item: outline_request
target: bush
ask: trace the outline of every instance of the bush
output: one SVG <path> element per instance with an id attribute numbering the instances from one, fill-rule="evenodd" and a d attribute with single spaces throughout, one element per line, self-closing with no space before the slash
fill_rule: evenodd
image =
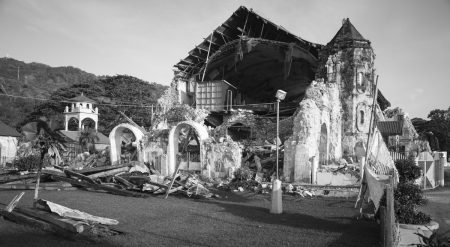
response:
<path id="1" fill-rule="evenodd" d="M 399 173 L 399 179 L 400 183 L 408 181 L 414 181 L 420 177 L 421 175 L 421 168 L 415 164 L 414 158 L 412 156 L 407 159 L 403 159 L 395 161 L 395 165 Z"/>
<path id="2" fill-rule="evenodd" d="M 17 168 L 20 171 L 24 171 L 38 168 L 40 161 L 40 155 L 29 155 L 27 156 L 21 157 L 14 160 L 13 163 L 13 167 Z"/>
<path id="3" fill-rule="evenodd" d="M 410 182 L 402 182 L 404 183 L 399 183 L 394 193 L 394 207 L 397 220 L 399 223 L 408 224 L 428 224 L 431 220 L 430 216 L 423 213 L 417 210 L 417 206 L 424 205 L 426 201 L 423 196 L 423 191 L 419 187 L 419 186 Z"/>
<path id="4" fill-rule="evenodd" d="M 395 163 L 397 169 L 399 173 L 399 182 L 394 192 L 394 206 L 397 222 L 405 224 L 428 224 L 431 220 L 430 216 L 417 210 L 418 206 L 426 204 L 426 200 L 423 195 L 423 192 L 416 183 L 414 184 L 415 180 L 421 176 L 421 168 L 415 165 L 414 158 L 412 157 L 404 160 L 397 160 Z M 385 196 L 382 200 L 382 205 L 386 205 Z"/>

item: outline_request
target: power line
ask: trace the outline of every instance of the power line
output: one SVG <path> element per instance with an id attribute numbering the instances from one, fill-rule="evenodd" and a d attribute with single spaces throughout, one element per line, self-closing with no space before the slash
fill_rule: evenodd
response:
<path id="1" fill-rule="evenodd" d="M 74 103 L 73 101 L 67 100 L 59 100 L 43 98 L 24 96 L 5 94 L 0 93 L 0 96 L 10 97 L 13 98 L 17 98 L 33 100 L 45 101 L 49 101 L 63 103 Z M 126 103 L 128 102 L 123 102 L 123 104 L 114 104 L 100 103 L 96 103 L 96 105 L 109 106 L 131 107 L 142 108 L 153 108 L 157 106 L 152 104 L 150 105 L 134 104 Z M 258 103 L 252 104 L 236 105 L 232 105 L 232 107 L 236 107 L 261 106 L 269 106 L 275 104 L 272 102 L 268 102 L 270 103 Z M 212 105 L 215 107 L 225 107 L 230 105 Z"/>

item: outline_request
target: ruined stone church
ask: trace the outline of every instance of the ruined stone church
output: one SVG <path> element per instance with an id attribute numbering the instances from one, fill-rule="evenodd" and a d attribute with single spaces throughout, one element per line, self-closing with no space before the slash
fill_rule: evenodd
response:
<path id="1" fill-rule="evenodd" d="M 343 20 L 342 26 L 328 44 L 324 45 L 309 42 L 295 35 L 257 14 L 251 9 L 240 7 L 222 24 L 190 52 L 188 56 L 175 65 L 174 85 L 177 90 L 180 102 L 211 111 L 206 123 L 215 128 L 224 122 L 232 109 L 242 109 L 251 110 L 255 115 L 267 117 L 275 116 L 273 105 L 268 103 L 275 101 L 275 94 L 278 88 L 287 92 L 287 98 L 281 102 L 279 109 L 281 117 L 293 117 L 292 135 L 284 140 L 283 180 L 317 184 L 317 173 L 320 168 L 339 163 L 344 158 L 357 161 L 356 146 L 366 146 L 372 109 L 375 101 L 375 120 L 384 120 L 383 112 L 390 104 L 376 87 L 375 56 L 370 41 L 364 38 L 347 18 Z"/>

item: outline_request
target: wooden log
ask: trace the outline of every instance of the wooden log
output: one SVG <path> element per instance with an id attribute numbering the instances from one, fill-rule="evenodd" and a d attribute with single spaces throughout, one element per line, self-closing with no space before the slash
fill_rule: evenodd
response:
<path id="1" fill-rule="evenodd" d="M 101 172 L 110 170 L 120 168 L 126 167 L 130 167 L 130 165 L 128 164 L 124 165 L 112 166 L 106 166 L 90 168 L 85 169 L 77 171 L 78 173 L 86 175 L 89 174 Z"/>
<path id="2" fill-rule="evenodd" d="M 2 183 L 6 183 L 21 180 L 33 178 L 36 178 L 36 174 L 26 174 L 24 175 L 1 175 L 0 178 L 0 184 Z"/>
<path id="3" fill-rule="evenodd" d="M 33 178 L 26 179 L 20 180 L 15 180 L 17 181 L 8 182 L 1 185 L 16 184 L 31 184 L 36 182 L 36 178 L 35 177 Z"/>
<path id="4" fill-rule="evenodd" d="M 130 169 L 129 168 L 128 166 L 124 167 L 123 167 L 110 170 L 93 174 L 86 176 L 92 179 L 102 177 L 113 176 L 121 172 L 126 172 Z"/>
<path id="5" fill-rule="evenodd" d="M 180 186 L 178 187 L 170 189 L 167 193 L 166 191 L 166 194 L 170 194 L 175 192 L 178 191 L 182 190 L 184 187 L 182 186 Z"/>
<path id="6" fill-rule="evenodd" d="M 115 181 L 117 181 L 117 182 L 122 184 L 123 185 L 128 189 L 134 188 L 136 187 L 135 185 L 131 183 L 127 180 L 119 176 L 114 176 Z"/>
<path id="7" fill-rule="evenodd" d="M 88 224 L 84 222 L 76 220 L 64 218 L 52 213 L 36 209 L 18 208 L 14 209 L 18 212 L 28 216 L 48 222 L 64 229 L 70 232 L 77 233 L 82 233 L 85 229 L 85 228 Z"/>
<path id="8" fill-rule="evenodd" d="M 86 182 L 94 184 L 99 184 L 91 178 L 82 174 L 78 173 L 68 170 L 64 170 L 64 173 L 69 177 L 71 177 L 79 179 Z"/>
<path id="9" fill-rule="evenodd" d="M 7 206 L 5 209 L 7 212 L 12 212 L 12 211 L 17 205 L 19 201 L 25 193 L 26 192 L 21 192 L 20 194 L 16 195 L 13 199 Z"/>
<path id="10" fill-rule="evenodd" d="M 178 163 L 174 172 L 173 177 L 169 186 L 168 189 L 166 189 L 165 199 L 167 199 L 167 198 L 170 193 L 172 187 L 178 174 L 181 162 L 178 162 Z M 188 136 L 189 138 L 189 133 Z"/>
<path id="11" fill-rule="evenodd" d="M 19 224 L 25 225 L 36 228 L 41 230 L 53 232 L 66 236 L 70 235 L 70 232 L 60 227 L 50 223 L 37 219 L 30 217 L 18 212 L 12 211 L 14 212 L 9 212 L 0 209 L 0 215 L 1 215 L 6 219 Z"/>
<path id="12" fill-rule="evenodd" d="M 124 190 L 119 189 L 99 184 L 95 184 L 89 183 L 83 181 L 79 181 L 74 179 L 60 176 L 52 175 L 52 178 L 55 180 L 71 183 L 72 185 L 76 185 L 79 186 L 96 190 L 100 190 L 108 192 L 112 194 L 135 197 L 148 197 L 149 195 L 141 193 Z"/>
<path id="13" fill-rule="evenodd" d="M 4 184 L 0 185 L 0 190 L 33 190 L 36 188 L 36 184 Z M 70 183 L 64 183 L 70 185 L 70 186 L 55 184 L 57 183 L 52 183 L 50 184 L 41 184 L 40 187 L 41 190 L 49 190 L 47 191 L 56 190 L 75 190 L 78 188 L 73 187 Z"/>
<path id="14" fill-rule="evenodd" d="M 395 232 L 394 228 L 396 227 L 395 222 L 394 198 L 394 188 L 393 184 L 394 184 L 392 176 L 389 176 L 389 185 L 386 186 L 386 205 L 387 203 L 386 210 L 386 237 L 387 243 L 386 241 L 386 246 L 394 246 L 395 239 L 394 232 Z"/>

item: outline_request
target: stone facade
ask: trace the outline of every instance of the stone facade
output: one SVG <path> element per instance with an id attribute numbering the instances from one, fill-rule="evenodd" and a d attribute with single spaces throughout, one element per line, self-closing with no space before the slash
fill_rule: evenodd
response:
<path id="1" fill-rule="evenodd" d="M 285 143 L 284 174 L 285 181 L 292 181 L 310 183 L 317 183 L 316 179 L 317 169 L 332 164 L 337 164 L 343 156 L 352 157 L 355 161 L 355 145 L 366 145 L 368 136 L 373 102 L 376 94 L 374 61 L 375 57 L 369 41 L 364 39 L 348 20 L 344 20 L 342 27 L 330 43 L 321 51 L 319 67 L 316 75 L 316 79 L 309 87 L 306 92 L 306 97 L 300 102 L 298 111 L 294 117 L 293 135 Z M 377 103 L 375 118 L 384 119 L 383 113 Z M 381 149 L 389 155 L 386 147 Z"/>

